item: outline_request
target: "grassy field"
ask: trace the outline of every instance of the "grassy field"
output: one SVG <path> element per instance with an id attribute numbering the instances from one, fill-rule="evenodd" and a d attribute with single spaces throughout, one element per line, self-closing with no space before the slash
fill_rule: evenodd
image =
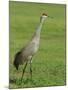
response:
<path id="1" fill-rule="evenodd" d="M 12 88 L 16 88 L 33 87 L 39 87 L 50 86 L 54 86 L 65 85 L 65 51 L 65 5 L 47 4 L 32 3 L 18 2 L 11 2 L 10 0 L 9 4 L 10 18 L 10 32 L 9 30 L 10 36 L 9 35 L 10 39 L 10 65 L 9 76 L 10 82 L 9 87 Z M 32 80 L 30 80 L 29 69 L 29 65 L 27 66 L 26 71 L 22 84 L 19 84 L 22 72 L 22 66 L 20 66 L 19 71 L 16 71 L 15 67 L 13 66 L 13 62 L 15 53 L 19 51 L 22 47 L 24 47 L 29 40 L 30 40 L 32 35 L 39 22 L 40 15 L 44 12 L 49 14 L 47 15 L 49 15 L 55 18 L 52 18 L 54 19 L 48 18 L 47 19 L 43 26 L 41 33 L 40 47 L 38 52 L 37 53 L 33 58 L 32 67 L 33 73 Z"/>

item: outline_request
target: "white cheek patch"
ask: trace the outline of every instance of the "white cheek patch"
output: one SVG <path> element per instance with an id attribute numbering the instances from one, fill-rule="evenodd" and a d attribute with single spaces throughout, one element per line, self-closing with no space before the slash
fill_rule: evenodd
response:
<path id="1" fill-rule="evenodd" d="M 44 17 L 44 18 L 48 16 L 43 15 L 42 17 Z"/>

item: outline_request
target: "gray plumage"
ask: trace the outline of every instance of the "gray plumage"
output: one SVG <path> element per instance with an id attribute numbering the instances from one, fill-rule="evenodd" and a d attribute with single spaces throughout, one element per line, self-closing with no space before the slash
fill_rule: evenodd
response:
<path id="1" fill-rule="evenodd" d="M 39 47 L 40 35 L 41 30 L 42 26 L 42 25 L 44 21 L 47 16 L 47 14 L 43 13 L 41 17 L 40 18 L 40 22 L 35 32 L 32 37 L 31 41 L 29 41 L 29 43 L 22 49 L 18 52 L 16 53 L 15 58 L 13 63 L 17 70 L 18 70 L 19 65 L 23 64 L 22 65 L 25 63 L 26 63 L 24 69 L 23 70 L 22 77 L 23 77 L 25 70 L 25 69 L 29 60 L 30 64 L 30 72 L 32 77 L 32 71 L 31 66 L 32 58 L 37 51 Z"/>

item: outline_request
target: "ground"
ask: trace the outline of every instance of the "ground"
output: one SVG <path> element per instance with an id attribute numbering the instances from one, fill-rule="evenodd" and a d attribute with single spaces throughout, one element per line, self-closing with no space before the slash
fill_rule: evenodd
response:
<path id="1" fill-rule="evenodd" d="M 36 87 L 53 86 L 60 86 L 65 85 L 66 80 L 65 79 L 65 45 L 65 34 L 66 30 L 65 26 L 65 5 L 49 4 L 30 3 L 20 2 L 15 2 L 10 1 L 9 4 L 9 13 L 10 25 L 9 23 L 10 28 L 9 33 L 10 47 L 10 51 L 9 62 L 10 60 L 9 68 L 10 66 L 9 75 L 9 80 L 10 82 L 9 87 L 12 88 L 19 88 Z M 32 69 L 33 71 L 32 80 L 30 79 L 29 70 L 29 65 L 27 66 L 26 71 L 26 72 L 23 79 L 22 84 L 19 83 L 20 81 L 23 66 L 20 66 L 18 72 L 13 65 L 14 56 L 16 52 L 17 52 L 23 47 L 24 47 L 31 38 L 39 22 L 40 16 L 43 12 L 47 13 L 48 15 L 54 17 L 52 18 L 47 18 L 47 19 L 44 23 L 41 33 L 41 37 L 39 50 L 33 58 L 32 63 Z"/>

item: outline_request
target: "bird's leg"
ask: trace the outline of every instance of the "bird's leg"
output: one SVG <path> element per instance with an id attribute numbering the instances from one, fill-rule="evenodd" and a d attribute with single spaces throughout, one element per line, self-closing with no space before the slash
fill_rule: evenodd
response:
<path id="1" fill-rule="evenodd" d="M 30 70 L 31 80 L 32 78 L 32 58 L 30 61 Z"/>
<path id="2" fill-rule="evenodd" d="M 21 83 L 24 75 L 24 73 L 27 65 L 27 61 L 26 63 L 23 70 L 21 80 Z"/>

